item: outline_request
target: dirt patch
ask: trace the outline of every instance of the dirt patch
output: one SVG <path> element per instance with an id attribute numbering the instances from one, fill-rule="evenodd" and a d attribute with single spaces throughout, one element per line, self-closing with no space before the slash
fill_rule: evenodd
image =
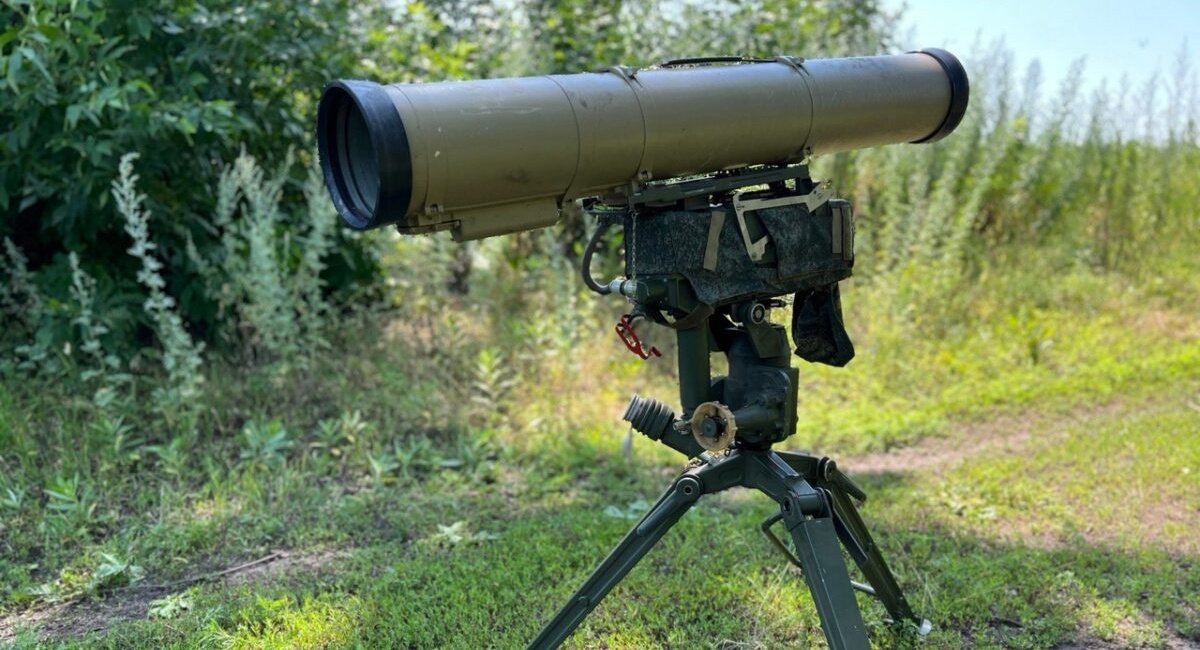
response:
<path id="1" fill-rule="evenodd" d="M 266 562 L 259 562 L 234 567 L 238 569 L 222 575 L 225 584 L 232 586 L 246 584 L 256 584 L 266 582 L 282 575 L 295 572 L 304 573 L 316 572 L 328 566 L 333 562 L 348 556 L 350 551 L 342 549 L 331 549 L 312 553 L 299 553 L 279 552 L 279 557 Z"/>
<path id="2" fill-rule="evenodd" d="M 267 555 L 220 570 L 165 584 L 151 585 L 137 585 L 114 592 L 102 600 L 90 600 L 78 599 L 44 606 L 5 616 L 0 616 L 0 646 L 15 641 L 19 632 L 33 629 L 39 641 L 54 641 L 105 630 L 118 621 L 145 618 L 152 602 L 171 593 L 182 591 L 198 583 L 221 582 L 230 586 L 265 583 L 290 573 L 311 573 L 329 565 L 333 561 L 348 555 L 348 551 L 335 549 L 308 553 L 288 551 L 276 551 Z"/>
<path id="3" fill-rule="evenodd" d="M 888 451 L 838 459 L 838 464 L 853 477 L 920 475 L 935 482 L 946 477 L 964 464 L 980 458 L 1013 458 L 1033 452 L 1035 448 L 1064 441 L 1074 432 L 1105 422 L 1133 417 L 1161 407 L 1163 403 L 1152 400 L 1131 406 L 1117 400 L 1103 405 L 1090 405 L 1056 413 L 1034 413 L 998 416 L 985 421 L 961 426 L 949 436 L 923 439 L 910 446 Z M 1048 519 L 1036 516 L 1020 517 L 1001 527 L 986 519 L 975 521 L 968 517 L 959 523 L 981 537 L 1046 549 L 1056 548 L 1082 539 L 1091 544 L 1120 548 L 1135 539 L 1139 545 L 1155 545 L 1179 555 L 1194 555 L 1200 551 L 1200 542 L 1194 537 L 1182 536 L 1176 531 L 1193 529 L 1200 524 L 1200 509 L 1176 502 L 1178 497 L 1138 492 L 1134 501 L 1138 513 L 1135 521 L 1106 521 L 1102 516 L 1081 522 L 1079 528 L 1065 528 Z M 960 495 L 951 491 L 950 501 L 959 498 L 969 502 L 973 495 L 969 488 Z M 1077 510 L 1088 510 L 1089 504 L 1077 504 Z M 1070 465 L 1063 465 L 1063 472 L 1070 472 Z"/>
<path id="4" fill-rule="evenodd" d="M 1136 326 L 1148 335 L 1159 336 L 1174 340 L 1187 342 L 1200 339 L 1200 321 L 1193 315 L 1173 310 L 1158 308 L 1140 310 L 1134 317 Z"/>
<path id="5" fill-rule="evenodd" d="M 1100 406 L 1091 405 L 1076 408 L 1062 415 L 1049 415 L 1037 413 L 998 416 L 984 421 L 961 425 L 949 436 L 925 438 L 910 446 L 854 457 L 838 458 L 838 465 L 851 474 L 898 474 L 918 472 L 931 472 L 937 476 L 969 459 L 990 455 L 1013 455 L 1023 453 L 1033 442 L 1063 437 L 1070 428 L 1092 421 L 1110 419 L 1125 408 L 1119 400 Z"/>
<path id="6" fill-rule="evenodd" d="M 159 587 L 134 587 L 119 591 L 105 600 L 95 601 L 79 600 L 53 604 L 0 618 L 0 644 L 10 643 L 15 640 L 19 631 L 34 630 L 39 641 L 58 640 L 107 629 L 110 624 L 122 620 L 145 617 L 150 602 L 167 594 L 169 590 Z"/>

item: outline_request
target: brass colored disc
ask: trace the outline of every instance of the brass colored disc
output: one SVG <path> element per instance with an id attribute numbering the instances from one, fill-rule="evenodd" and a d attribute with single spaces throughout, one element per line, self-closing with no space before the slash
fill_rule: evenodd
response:
<path id="1" fill-rule="evenodd" d="M 717 402 L 706 402 L 696 407 L 691 419 L 691 428 L 694 438 L 700 446 L 709 451 L 719 451 L 728 447 L 734 439 L 736 434 L 736 425 L 733 414 L 729 408 Z M 705 422 L 711 418 L 715 419 L 720 425 L 721 431 L 715 436 L 710 433 L 706 433 L 704 429 Z"/>

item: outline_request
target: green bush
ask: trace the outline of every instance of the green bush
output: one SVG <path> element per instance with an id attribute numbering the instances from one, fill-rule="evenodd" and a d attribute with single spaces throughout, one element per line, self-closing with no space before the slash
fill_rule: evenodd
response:
<path id="1" fill-rule="evenodd" d="M 138 172 L 149 212 L 154 215 L 149 230 L 160 250 L 168 294 L 177 297 L 184 321 L 203 338 L 210 338 L 220 303 L 204 282 L 197 282 L 194 257 L 184 254 L 188 242 L 206 258 L 220 246 L 223 234 L 210 217 L 217 204 L 213 189 L 226 163 L 242 150 L 260 160 L 283 161 L 290 150 L 301 152 L 279 191 L 284 208 L 304 205 L 304 170 L 312 165 L 311 120 L 316 97 L 328 79 L 354 74 L 369 45 L 356 28 L 364 11 L 351 2 L 148 2 L 84 0 L 80 1 L 6 2 L 0 10 L 0 122 L 5 125 L 0 147 L 0 233 L 22 251 L 44 294 L 65 303 L 69 296 L 68 252 L 77 253 L 82 268 L 96 280 L 98 296 L 109 304 L 110 337 L 127 347 L 146 320 L 138 305 L 146 294 L 136 281 L 137 261 L 124 253 L 130 243 L 108 191 L 123 153 L 139 152 Z M 353 240 L 334 235 L 342 254 L 329 256 L 322 270 L 332 290 L 343 290 L 374 276 L 373 265 Z M 269 236 L 286 237 L 293 228 L 282 221 Z M 58 341 L 68 340 L 61 326 L 45 336 Z"/>

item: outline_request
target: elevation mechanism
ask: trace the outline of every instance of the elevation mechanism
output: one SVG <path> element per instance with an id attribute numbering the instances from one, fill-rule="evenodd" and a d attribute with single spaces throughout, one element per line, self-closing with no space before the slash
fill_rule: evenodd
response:
<path id="1" fill-rule="evenodd" d="M 676 333 L 682 414 L 656 399 L 633 396 L 624 417 L 635 430 L 693 459 L 692 463 L 601 564 L 529 646 L 538 650 L 557 647 L 604 597 L 701 497 L 738 486 L 758 490 L 778 502 L 780 511 L 762 523 L 763 534 L 802 572 L 816 605 L 829 646 L 835 650 L 867 648 L 869 642 L 853 591 L 869 593 L 882 601 L 893 621 L 927 634 L 931 623 L 915 615 L 858 513 L 855 503 L 867 495 L 829 459 L 772 449 L 795 432 L 799 372 L 791 363 L 792 352 L 811 362 L 842 366 L 855 354 L 843 324 L 837 283 L 851 274 L 854 258 L 852 207 L 812 180 L 805 165 L 746 169 L 693 180 L 645 185 L 626 195 L 609 195 L 587 206 L 600 223 L 584 254 L 583 281 L 597 293 L 625 295 L 633 307 L 622 323 L 646 319 L 673 329 Z M 615 224 L 624 227 L 626 277 L 599 284 L 588 267 L 603 233 Z M 783 298 L 792 298 L 791 345 L 784 327 L 771 321 L 771 310 L 787 306 Z M 711 377 L 710 353 L 721 352 L 728 358 L 728 375 Z M 842 547 L 860 569 L 866 583 L 850 580 Z M 773 531 L 781 523 L 793 548 Z"/>

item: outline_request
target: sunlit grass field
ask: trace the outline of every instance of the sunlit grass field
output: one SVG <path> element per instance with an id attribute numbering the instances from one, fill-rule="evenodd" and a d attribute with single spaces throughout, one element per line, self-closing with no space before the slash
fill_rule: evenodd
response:
<path id="1" fill-rule="evenodd" d="M 208 379 L 208 432 L 181 449 L 138 459 L 99 428 L 129 425 L 86 421 L 88 408 L 15 387 L 0 399 L 0 420 L 19 461 L 67 484 L 40 515 L 6 503 L 0 571 L 0 640 L 21 647 L 523 647 L 681 469 L 683 459 L 645 439 L 628 440 L 618 415 L 634 390 L 674 401 L 671 363 L 642 364 L 603 330 L 498 333 L 489 315 L 464 304 L 421 325 L 399 314 L 362 328 L 341 354 L 322 355 L 311 366 L 267 374 L 213 368 Z M 879 285 L 848 286 L 845 299 L 859 357 L 845 369 L 802 367 L 800 432 L 783 446 L 834 456 L 870 493 L 864 513 L 913 604 L 936 628 L 925 640 L 884 624 L 884 609 L 860 595 L 873 642 L 879 647 L 1190 647 L 1200 643 L 1200 338 L 1193 279 L 1167 285 L 1087 272 L 1041 283 L 1033 271 L 979 282 L 961 298 L 970 317 L 941 337 L 925 336 L 881 314 Z M 702 501 L 592 614 L 568 647 L 821 647 L 824 642 L 805 583 L 756 529 L 774 508 L 764 497 L 735 491 Z M 437 378 L 458 377 L 470 402 L 447 403 Z M 53 471 L 88 456 L 94 475 Z"/>

